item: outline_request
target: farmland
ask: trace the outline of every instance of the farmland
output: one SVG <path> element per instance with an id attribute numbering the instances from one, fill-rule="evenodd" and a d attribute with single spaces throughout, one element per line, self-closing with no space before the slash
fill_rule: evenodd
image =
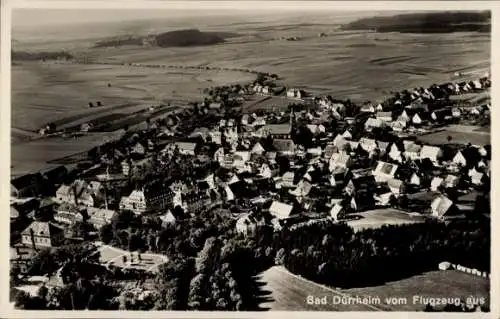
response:
<path id="1" fill-rule="evenodd" d="M 355 214 L 353 215 L 359 219 L 351 220 L 346 223 L 356 231 L 367 228 L 376 228 L 381 227 L 384 225 L 396 225 L 419 222 L 423 222 L 425 217 L 419 216 L 412 216 L 405 212 L 390 208 L 386 209 L 378 209 Z"/>
<path id="2" fill-rule="evenodd" d="M 128 46 L 116 48 L 92 48 L 105 28 L 69 29 L 62 32 L 60 28 L 46 31 L 46 42 L 14 31 L 13 49 L 33 52 L 67 50 L 76 57 L 99 63 L 110 62 L 118 65 L 22 62 L 12 66 L 12 150 L 13 169 L 18 171 L 35 170 L 47 160 L 67 154 L 69 149 L 82 150 L 90 144 L 80 137 L 69 146 L 54 140 L 18 144 L 26 133 L 32 134 L 48 121 L 54 121 L 63 127 L 70 127 L 115 113 L 128 115 L 152 104 L 167 103 L 181 107 L 189 102 L 203 98 L 203 89 L 219 85 L 250 82 L 256 76 L 250 72 L 207 70 L 202 67 L 233 68 L 277 73 L 283 85 L 302 88 L 316 94 L 329 94 L 336 98 L 357 101 L 376 100 L 387 96 L 392 91 L 459 79 L 453 74 L 458 71 L 464 74 L 489 69 L 490 35 L 470 33 L 444 34 L 406 34 L 357 31 L 340 31 L 337 25 L 357 17 L 342 14 L 332 20 L 332 14 L 301 17 L 280 16 L 277 21 L 274 15 L 255 21 L 222 24 L 214 19 L 201 19 L 197 28 L 203 31 L 231 32 L 238 34 L 224 43 L 210 46 L 168 48 Z M 244 105 L 249 111 L 276 106 L 285 108 L 289 100 L 280 96 L 258 101 L 253 100 Z M 129 33 L 140 35 L 152 28 L 158 33 L 172 29 L 163 22 L 152 25 L 130 28 Z M 176 65 L 184 68 L 163 68 L 131 67 L 128 63 Z M 424 139 L 446 139 L 447 133 L 420 137 Z M 486 136 L 467 133 L 475 141 L 484 141 Z M 87 103 L 101 101 L 103 107 L 89 108 Z M 175 27 L 186 27 L 189 23 L 175 19 Z M 280 38 L 298 36 L 300 41 L 285 41 Z M 318 33 L 326 33 L 326 37 L 318 37 Z M 201 67 L 187 70 L 186 66 Z"/>
<path id="3" fill-rule="evenodd" d="M 483 278 L 453 270 L 445 271 L 432 271 L 394 282 L 390 282 L 380 286 L 350 289 L 342 290 L 342 292 L 361 296 L 378 296 L 382 299 L 390 297 L 406 298 L 408 304 L 391 305 L 385 304 L 384 307 L 386 311 L 421 311 L 425 308 L 425 304 L 413 304 L 412 300 L 413 296 L 418 296 L 438 298 L 459 298 L 464 299 L 470 297 L 480 298 L 484 296 L 489 304 L 489 279 Z"/>
<path id="4" fill-rule="evenodd" d="M 474 145 L 484 145 L 491 144 L 491 138 L 489 130 L 484 128 L 485 127 L 468 126 L 451 125 L 442 130 L 432 133 L 418 136 L 418 140 L 424 143 L 433 145 L 456 144 L 465 144 L 470 143 Z M 452 140 L 448 141 L 448 136 L 451 136 Z"/>
<path id="5" fill-rule="evenodd" d="M 261 288 L 265 292 L 269 291 L 271 292 L 260 305 L 261 309 L 266 309 L 274 311 L 372 311 L 377 310 L 377 307 L 372 307 L 365 305 L 352 305 L 333 304 L 332 300 L 333 296 L 343 296 L 340 292 L 306 280 L 292 274 L 281 267 L 272 267 L 263 273 L 261 278 L 266 284 Z M 331 301 L 325 305 L 310 305 L 306 302 L 308 296 L 314 296 L 321 297 L 326 296 Z"/>

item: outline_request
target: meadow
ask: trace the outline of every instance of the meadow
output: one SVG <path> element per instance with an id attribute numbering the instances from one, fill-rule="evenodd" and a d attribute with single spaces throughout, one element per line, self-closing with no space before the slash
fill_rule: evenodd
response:
<path id="1" fill-rule="evenodd" d="M 353 216 L 359 218 L 357 219 L 348 221 L 347 224 L 352 227 L 355 231 L 359 231 L 363 229 L 372 228 L 379 228 L 385 225 L 398 225 L 411 223 L 424 222 L 425 218 L 422 216 L 412 216 L 405 212 L 396 209 L 388 208 L 386 209 L 377 209 L 355 214 Z"/>

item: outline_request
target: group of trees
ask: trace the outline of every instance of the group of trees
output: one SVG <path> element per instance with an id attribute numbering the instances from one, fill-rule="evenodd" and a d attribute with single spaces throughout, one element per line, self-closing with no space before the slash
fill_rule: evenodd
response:
<path id="1" fill-rule="evenodd" d="M 438 262 L 447 261 L 489 272 L 490 262 L 490 227 L 487 221 L 471 221 L 459 220 L 447 223 L 430 221 L 424 223 L 399 226 L 385 226 L 379 229 L 371 229 L 355 232 L 346 224 L 318 223 L 298 228 L 291 231 L 285 229 L 274 243 L 277 250 L 277 258 L 292 272 L 318 282 L 338 287 L 361 287 L 381 284 L 387 281 L 399 279 L 427 271 L 437 269 Z"/>
<path id="2" fill-rule="evenodd" d="M 16 308 L 42 310 L 47 309 L 70 310 L 82 310 L 86 309 L 103 310 L 117 309 L 117 305 L 112 299 L 118 295 L 118 290 L 110 281 L 110 273 L 102 266 L 98 264 L 100 255 L 95 246 L 86 244 L 79 244 L 75 245 L 68 245 L 58 248 L 42 250 L 35 257 L 28 272 L 31 275 L 44 275 L 55 276 L 56 281 L 60 280 L 60 284 L 53 286 L 42 285 L 36 295 L 32 296 L 22 291 L 16 290 L 12 292 Z M 16 272 L 11 272 L 11 281 L 16 284 L 23 283 Z"/>

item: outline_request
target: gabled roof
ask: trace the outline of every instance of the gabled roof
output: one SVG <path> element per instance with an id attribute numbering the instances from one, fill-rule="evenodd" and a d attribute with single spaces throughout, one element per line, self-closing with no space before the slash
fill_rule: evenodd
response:
<path id="1" fill-rule="evenodd" d="M 392 118 L 392 113 L 390 112 L 377 112 L 376 115 L 377 118 Z"/>
<path id="2" fill-rule="evenodd" d="M 273 147 L 279 152 L 294 152 L 295 150 L 295 145 L 292 139 L 276 139 L 274 140 L 273 141 Z"/>
<path id="3" fill-rule="evenodd" d="M 437 160 L 437 156 L 438 157 L 441 150 L 439 147 L 424 145 L 421 150 L 420 153 L 420 157 L 423 158 L 428 158 L 432 160 Z"/>
<path id="4" fill-rule="evenodd" d="M 374 171 L 374 174 L 378 174 L 389 175 L 394 176 L 395 173 L 398 168 L 398 165 L 381 161 L 378 161 L 377 165 Z"/>
<path id="5" fill-rule="evenodd" d="M 450 199 L 445 196 L 441 195 L 433 200 L 431 204 L 432 214 L 437 217 L 441 217 L 445 215 L 449 210 L 452 207 L 453 203 Z"/>
<path id="6" fill-rule="evenodd" d="M 364 125 L 366 127 L 382 127 L 384 125 L 382 121 L 380 119 L 368 118 Z"/>
<path id="7" fill-rule="evenodd" d="M 272 135 L 283 135 L 290 134 L 292 129 L 290 124 L 288 123 L 284 124 L 268 124 L 264 126 L 264 129 L 270 133 Z"/>
<path id="8" fill-rule="evenodd" d="M 175 145 L 180 149 L 178 150 L 191 151 L 195 152 L 194 151 L 196 147 L 196 143 L 186 142 L 176 142 Z"/>
<path id="9" fill-rule="evenodd" d="M 293 209 L 293 206 L 288 204 L 283 203 L 278 201 L 273 201 L 269 209 L 269 212 L 274 216 L 278 218 L 288 218 Z"/>
<path id="10" fill-rule="evenodd" d="M 37 173 L 33 174 L 29 174 L 21 176 L 18 177 L 11 180 L 11 185 L 15 187 L 17 190 L 22 189 L 31 185 L 40 183 L 44 180 L 43 179 L 42 175 L 40 173 Z"/>
<path id="11" fill-rule="evenodd" d="M 333 154 L 330 160 L 330 163 L 334 166 L 346 166 L 348 163 L 350 159 L 350 155 L 344 152 L 339 152 L 341 153 L 337 153 Z"/>
<path id="12" fill-rule="evenodd" d="M 34 236 L 40 236 L 49 237 L 53 236 L 53 235 L 63 231 L 64 230 L 48 222 L 34 221 L 20 234 L 25 235 L 31 235 L 31 229 L 33 232 Z"/>

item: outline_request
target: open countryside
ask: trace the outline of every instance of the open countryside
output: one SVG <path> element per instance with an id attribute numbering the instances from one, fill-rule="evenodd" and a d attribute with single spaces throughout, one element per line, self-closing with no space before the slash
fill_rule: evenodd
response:
<path id="1" fill-rule="evenodd" d="M 490 11 L 400 13 L 336 12 L 223 13 L 153 19 L 158 12 L 136 11 L 151 18 L 88 23 L 47 24 L 45 37 L 34 39 L 38 26 L 14 28 L 12 54 L 12 98 L 10 224 L 10 299 L 17 310 L 327 311 L 489 312 L 491 267 L 491 140 Z M 22 9 L 13 16 L 59 20 L 76 13 L 71 10 Z M 94 11 L 95 16 L 114 14 L 129 15 L 129 10 Z"/>

